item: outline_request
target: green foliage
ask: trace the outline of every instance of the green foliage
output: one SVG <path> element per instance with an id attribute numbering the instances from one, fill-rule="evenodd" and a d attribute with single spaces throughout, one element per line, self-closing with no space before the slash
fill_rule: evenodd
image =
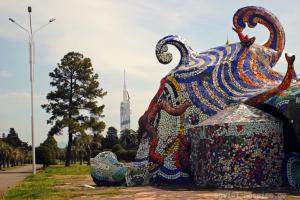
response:
<path id="1" fill-rule="evenodd" d="M 9 133 L 6 138 L 4 133 L 3 135 L 4 137 L 0 139 L 0 168 L 11 167 L 21 165 L 25 163 L 29 163 L 31 160 L 31 153 L 27 143 L 24 142 L 20 140 L 17 133 L 14 128 L 10 128 Z"/>
<path id="2" fill-rule="evenodd" d="M 130 162 L 135 160 L 136 152 L 138 151 L 134 150 L 128 150 L 124 149 L 122 145 L 120 144 L 115 144 L 112 149 L 112 153 L 113 152 L 116 154 L 119 161 L 125 161 Z"/>
<path id="3" fill-rule="evenodd" d="M 94 157 L 102 151 L 103 149 L 102 143 L 104 139 L 103 135 L 100 133 L 95 133 L 93 136 L 91 146 L 91 157 Z"/>
<path id="4" fill-rule="evenodd" d="M 44 146 L 50 149 L 53 154 L 55 158 L 57 158 L 59 153 L 59 149 L 57 143 L 57 142 L 54 137 L 55 136 L 49 135 L 46 139 L 41 145 L 42 146 Z"/>
<path id="5" fill-rule="evenodd" d="M 39 164 L 43 164 L 44 167 L 49 166 L 51 164 L 56 164 L 55 156 L 53 152 L 52 153 L 51 149 L 46 146 L 42 146 L 42 145 L 36 148 L 36 162 Z"/>
<path id="6" fill-rule="evenodd" d="M 112 148 L 112 152 L 114 152 L 115 153 L 119 151 L 124 150 L 124 149 L 121 144 L 115 144 Z"/>
<path id="7" fill-rule="evenodd" d="M 2 141 L 0 141 L 0 157 L 1 161 L 0 166 L 0 168 L 2 164 L 4 168 L 5 167 L 6 167 L 10 160 L 11 160 L 13 149 L 11 146 L 6 143 Z"/>
<path id="8" fill-rule="evenodd" d="M 103 148 L 108 149 L 112 149 L 112 148 L 115 144 L 119 144 L 120 143 L 119 140 L 117 133 L 117 129 L 114 127 L 109 127 L 107 131 L 106 137 L 104 139 L 102 144 Z"/>
<path id="9" fill-rule="evenodd" d="M 42 164 L 45 166 L 45 167 L 50 165 L 51 164 L 56 164 L 56 159 L 58 159 L 59 153 L 59 149 L 57 145 L 57 142 L 53 136 L 49 135 L 44 142 L 40 144 L 40 147 L 37 147 L 36 150 L 36 155 L 37 163 Z"/>
<path id="10" fill-rule="evenodd" d="M 115 152 L 119 161 L 124 161 L 131 162 L 135 160 L 136 152 L 138 151 L 134 150 L 128 150 L 122 149 L 120 150 L 116 152 Z"/>
<path id="11" fill-rule="evenodd" d="M 73 152 L 73 155 L 77 155 L 75 157 L 77 156 L 76 160 L 79 160 L 81 165 L 82 164 L 85 159 L 88 163 L 89 166 L 90 162 L 91 152 L 91 147 L 90 147 L 93 140 L 93 137 L 90 135 L 83 133 L 82 133 L 74 139 L 74 148 L 72 148 Z"/>
<path id="12" fill-rule="evenodd" d="M 6 138 L 5 141 L 8 144 L 14 147 L 28 147 L 27 143 L 20 141 L 22 140 L 18 137 L 18 133 L 16 132 L 14 128 L 10 128 L 9 133 Z"/>
<path id="13" fill-rule="evenodd" d="M 125 130 L 121 132 L 120 141 L 120 142 L 125 149 L 137 149 L 138 147 L 138 140 L 137 133 L 130 129 L 125 129 Z"/>
<path id="14" fill-rule="evenodd" d="M 70 165 L 72 141 L 73 139 L 72 135 L 76 133 L 84 133 L 87 129 L 91 129 L 94 132 L 101 132 L 105 129 L 105 124 L 103 121 L 99 121 L 98 118 L 102 116 L 104 105 L 97 106 L 98 98 L 103 98 L 107 93 L 103 91 L 103 89 L 99 87 L 98 74 L 94 73 L 91 61 L 89 58 L 85 58 L 82 54 L 74 52 L 70 52 L 64 56 L 58 64 L 54 71 L 49 73 L 49 75 L 52 80 L 49 84 L 55 89 L 48 93 L 47 96 L 48 104 L 41 105 L 51 116 L 47 122 L 48 123 L 53 125 L 49 132 L 50 135 L 61 134 L 64 128 L 68 128 L 69 139 L 66 156 L 66 166 Z"/>

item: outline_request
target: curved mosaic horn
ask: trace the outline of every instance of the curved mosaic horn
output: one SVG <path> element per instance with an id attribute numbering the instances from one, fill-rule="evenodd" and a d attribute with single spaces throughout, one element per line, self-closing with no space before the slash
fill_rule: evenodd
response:
<path id="1" fill-rule="evenodd" d="M 156 46 L 156 51 L 155 49 L 156 56 L 160 63 L 164 64 L 168 64 L 172 61 L 173 57 L 171 53 L 169 51 L 168 53 L 168 49 L 167 45 L 173 45 L 179 50 L 181 57 L 178 65 L 176 66 L 184 65 L 188 65 L 190 61 L 191 58 L 192 60 L 193 49 L 187 45 L 184 39 L 176 35 L 169 35 L 159 40 L 159 41 Z"/>
<path id="2" fill-rule="evenodd" d="M 285 33 L 283 28 L 276 16 L 267 10 L 261 7 L 252 6 L 248 6 L 240 9 L 234 14 L 233 19 L 233 24 L 235 28 L 234 29 L 239 32 L 240 32 L 246 27 L 246 23 L 250 28 L 254 28 L 257 24 L 258 23 L 263 25 L 269 30 L 270 34 L 269 39 L 262 45 L 268 48 L 271 48 L 278 52 L 277 61 L 282 53 L 283 50 L 285 45 Z"/>
<path id="3" fill-rule="evenodd" d="M 288 66 L 287 72 L 281 84 L 276 87 L 264 92 L 245 101 L 245 103 L 249 105 L 254 106 L 258 104 L 262 103 L 268 99 L 269 98 L 289 88 L 293 79 L 294 75 L 294 63 L 295 57 L 294 55 L 290 56 L 286 53 L 285 56 Z"/>

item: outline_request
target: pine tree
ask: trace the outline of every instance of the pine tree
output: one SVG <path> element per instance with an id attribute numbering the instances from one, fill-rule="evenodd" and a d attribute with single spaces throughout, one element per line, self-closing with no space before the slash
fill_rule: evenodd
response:
<path id="1" fill-rule="evenodd" d="M 73 135 L 79 133 L 83 133 L 88 129 L 103 131 L 105 124 L 103 121 L 99 121 L 98 118 L 103 116 L 104 105 L 97 106 L 97 98 L 103 98 L 106 94 L 101 87 L 99 89 L 98 74 L 94 73 L 91 61 L 89 58 L 85 58 L 81 53 L 71 52 L 64 56 L 58 64 L 54 71 L 49 73 L 51 80 L 50 85 L 55 89 L 47 94 L 48 104 L 41 105 L 47 112 L 52 114 L 47 123 L 48 123 L 53 125 L 49 132 L 50 135 L 58 134 L 62 134 L 62 130 L 67 127 L 68 131 L 68 142 L 65 165 L 70 166 L 72 140 L 73 142 Z"/>
<path id="2" fill-rule="evenodd" d="M 126 149 L 136 149 L 138 148 L 138 144 L 137 133 L 130 129 L 126 129 L 121 132 L 120 141 L 121 145 Z"/>
<path id="3" fill-rule="evenodd" d="M 112 149 L 112 148 L 115 144 L 119 144 L 120 143 L 119 140 L 117 133 L 118 132 L 116 128 L 114 127 L 109 127 L 107 131 L 106 137 L 104 138 L 103 143 L 104 144 L 102 144 L 105 149 Z"/>
<path id="4" fill-rule="evenodd" d="M 44 142 L 40 144 L 40 146 L 44 146 L 50 149 L 52 154 L 54 155 L 52 156 L 56 159 L 58 157 L 59 149 L 57 143 L 57 142 L 54 137 L 53 135 L 48 135 L 48 136 Z"/>
<path id="5" fill-rule="evenodd" d="M 6 138 L 5 140 L 6 142 L 7 143 L 12 146 L 15 147 L 22 147 L 23 142 L 20 139 L 17 132 L 16 132 L 14 128 L 10 128 L 9 133 Z"/>

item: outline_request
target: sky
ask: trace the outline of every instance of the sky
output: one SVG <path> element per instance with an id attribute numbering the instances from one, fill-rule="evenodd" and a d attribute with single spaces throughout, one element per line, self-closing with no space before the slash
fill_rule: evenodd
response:
<path id="1" fill-rule="evenodd" d="M 35 30 L 46 23 L 53 17 L 57 20 L 35 34 L 36 51 L 35 88 L 36 93 L 35 104 L 36 144 L 41 143 L 46 138 L 51 125 L 47 125 L 46 121 L 50 116 L 39 106 L 47 102 L 46 97 L 47 93 L 51 91 L 49 74 L 57 65 L 62 57 L 70 51 L 80 52 L 91 59 L 95 72 L 99 74 L 100 86 L 109 93 L 103 99 L 99 99 L 99 104 L 105 104 L 103 121 L 105 121 L 107 127 L 113 126 L 120 130 L 120 103 L 122 99 L 123 77 L 123 70 L 126 70 L 127 86 L 131 100 L 131 128 L 136 130 L 138 126 L 137 120 L 144 112 L 159 86 L 159 82 L 172 68 L 176 66 L 179 59 L 179 54 L 174 48 L 170 48 L 173 53 L 174 61 L 167 65 L 163 65 L 158 62 L 155 55 L 155 45 L 162 37 L 172 34 L 179 35 L 187 40 L 188 44 L 195 50 L 200 52 L 216 46 L 224 45 L 227 39 L 233 43 L 238 41 L 238 37 L 232 30 L 232 17 L 238 8 L 253 5 L 263 7 L 274 13 L 278 17 L 286 32 L 286 42 L 285 51 L 296 55 L 295 67 L 298 74 L 300 74 L 297 57 L 300 53 L 299 25 L 300 13 L 300 2 L 296 0 L 283 1 L 279 0 L 266 1 L 256 0 L 184 0 L 151 0 L 42 0 L 12 0 L 8 1 L 0 1 L 0 97 L 0 132 L 8 133 L 9 128 L 15 128 L 21 139 L 31 144 L 29 60 L 28 51 L 28 35 L 7 19 L 11 17 L 26 28 L 30 25 L 26 6 L 32 6 L 33 29 Z M 244 30 L 251 36 L 256 36 L 256 43 L 262 43 L 270 36 L 266 28 L 258 26 L 254 29 L 248 29 Z M 284 74 L 287 66 L 286 61 L 282 58 L 274 69 Z M 55 137 L 59 143 L 67 142 L 67 135 Z"/>

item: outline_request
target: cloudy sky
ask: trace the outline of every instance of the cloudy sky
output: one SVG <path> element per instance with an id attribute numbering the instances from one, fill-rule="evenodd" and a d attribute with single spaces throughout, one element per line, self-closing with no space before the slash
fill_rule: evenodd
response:
<path id="1" fill-rule="evenodd" d="M 154 51 L 157 41 L 168 34 L 176 34 L 184 37 L 195 51 L 202 51 L 215 46 L 223 45 L 228 37 L 231 42 L 237 42 L 238 38 L 231 29 L 232 25 L 232 16 L 238 8 L 249 5 L 255 5 L 264 7 L 276 14 L 286 31 L 286 51 L 296 55 L 296 71 L 300 73 L 297 56 L 300 55 L 299 23 L 300 17 L 300 2 L 296 0 L 283 1 L 279 0 L 268 1 L 254 0 L 213 0 L 151 0 L 42 0 L 10 0 L 8 1 L 0 1 L 0 59 L 0 132 L 8 132 L 9 127 L 14 127 L 22 139 L 31 143 L 30 120 L 30 93 L 28 47 L 28 38 L 25 32 L 21 30 L 9 21 L 9 16 L 27 28 L 29 23 L 27 10 L 27 6 L 32 6 L 33 28 L 35 29 L 44 24 L 51 18 L 56 18 L 57 20 L 36 34 L 35 40 L 36 46 L 36 138 L 38 144 L 44 140 L 50 127 L 45 121 L 50 117 L 41 109 L 40 105 L 46 102 L 45 96 L 51 89 L 49 85 L 50 79 L 48 75 L 64 55 L 70 51 L 80 52 L 91 59 L 96 72 L 100 74 L 100 84 L 109 94 L 99 102 L 106 105 L 104 113 L 107 126 L 114 126 L 119 130 L 119 106 L 122 96 L 123 71 L 125 68 L 127 75 L 127 84 L 131 99 L 132 120 L 131 125 L 132 129 L 137 129 L 137 119 L 142 115 L 158 88 L 160 79 L 170 71 L 177 63 L 179 54 L 173 49 L 175 60 L 170 64 L 164 66 L 157 61 Z M 256 29 L 247 29 L 246 32 L 250 35 L 255 35 L 259 44 L 268 39 L 268 31 L 259 25 Z M 286 69 L 286 62 L 282 59 L 275 68 L 283 74 Z M 67 140 L 66 136 L 58 136 L 57 141 L 62 142 Z"/>

